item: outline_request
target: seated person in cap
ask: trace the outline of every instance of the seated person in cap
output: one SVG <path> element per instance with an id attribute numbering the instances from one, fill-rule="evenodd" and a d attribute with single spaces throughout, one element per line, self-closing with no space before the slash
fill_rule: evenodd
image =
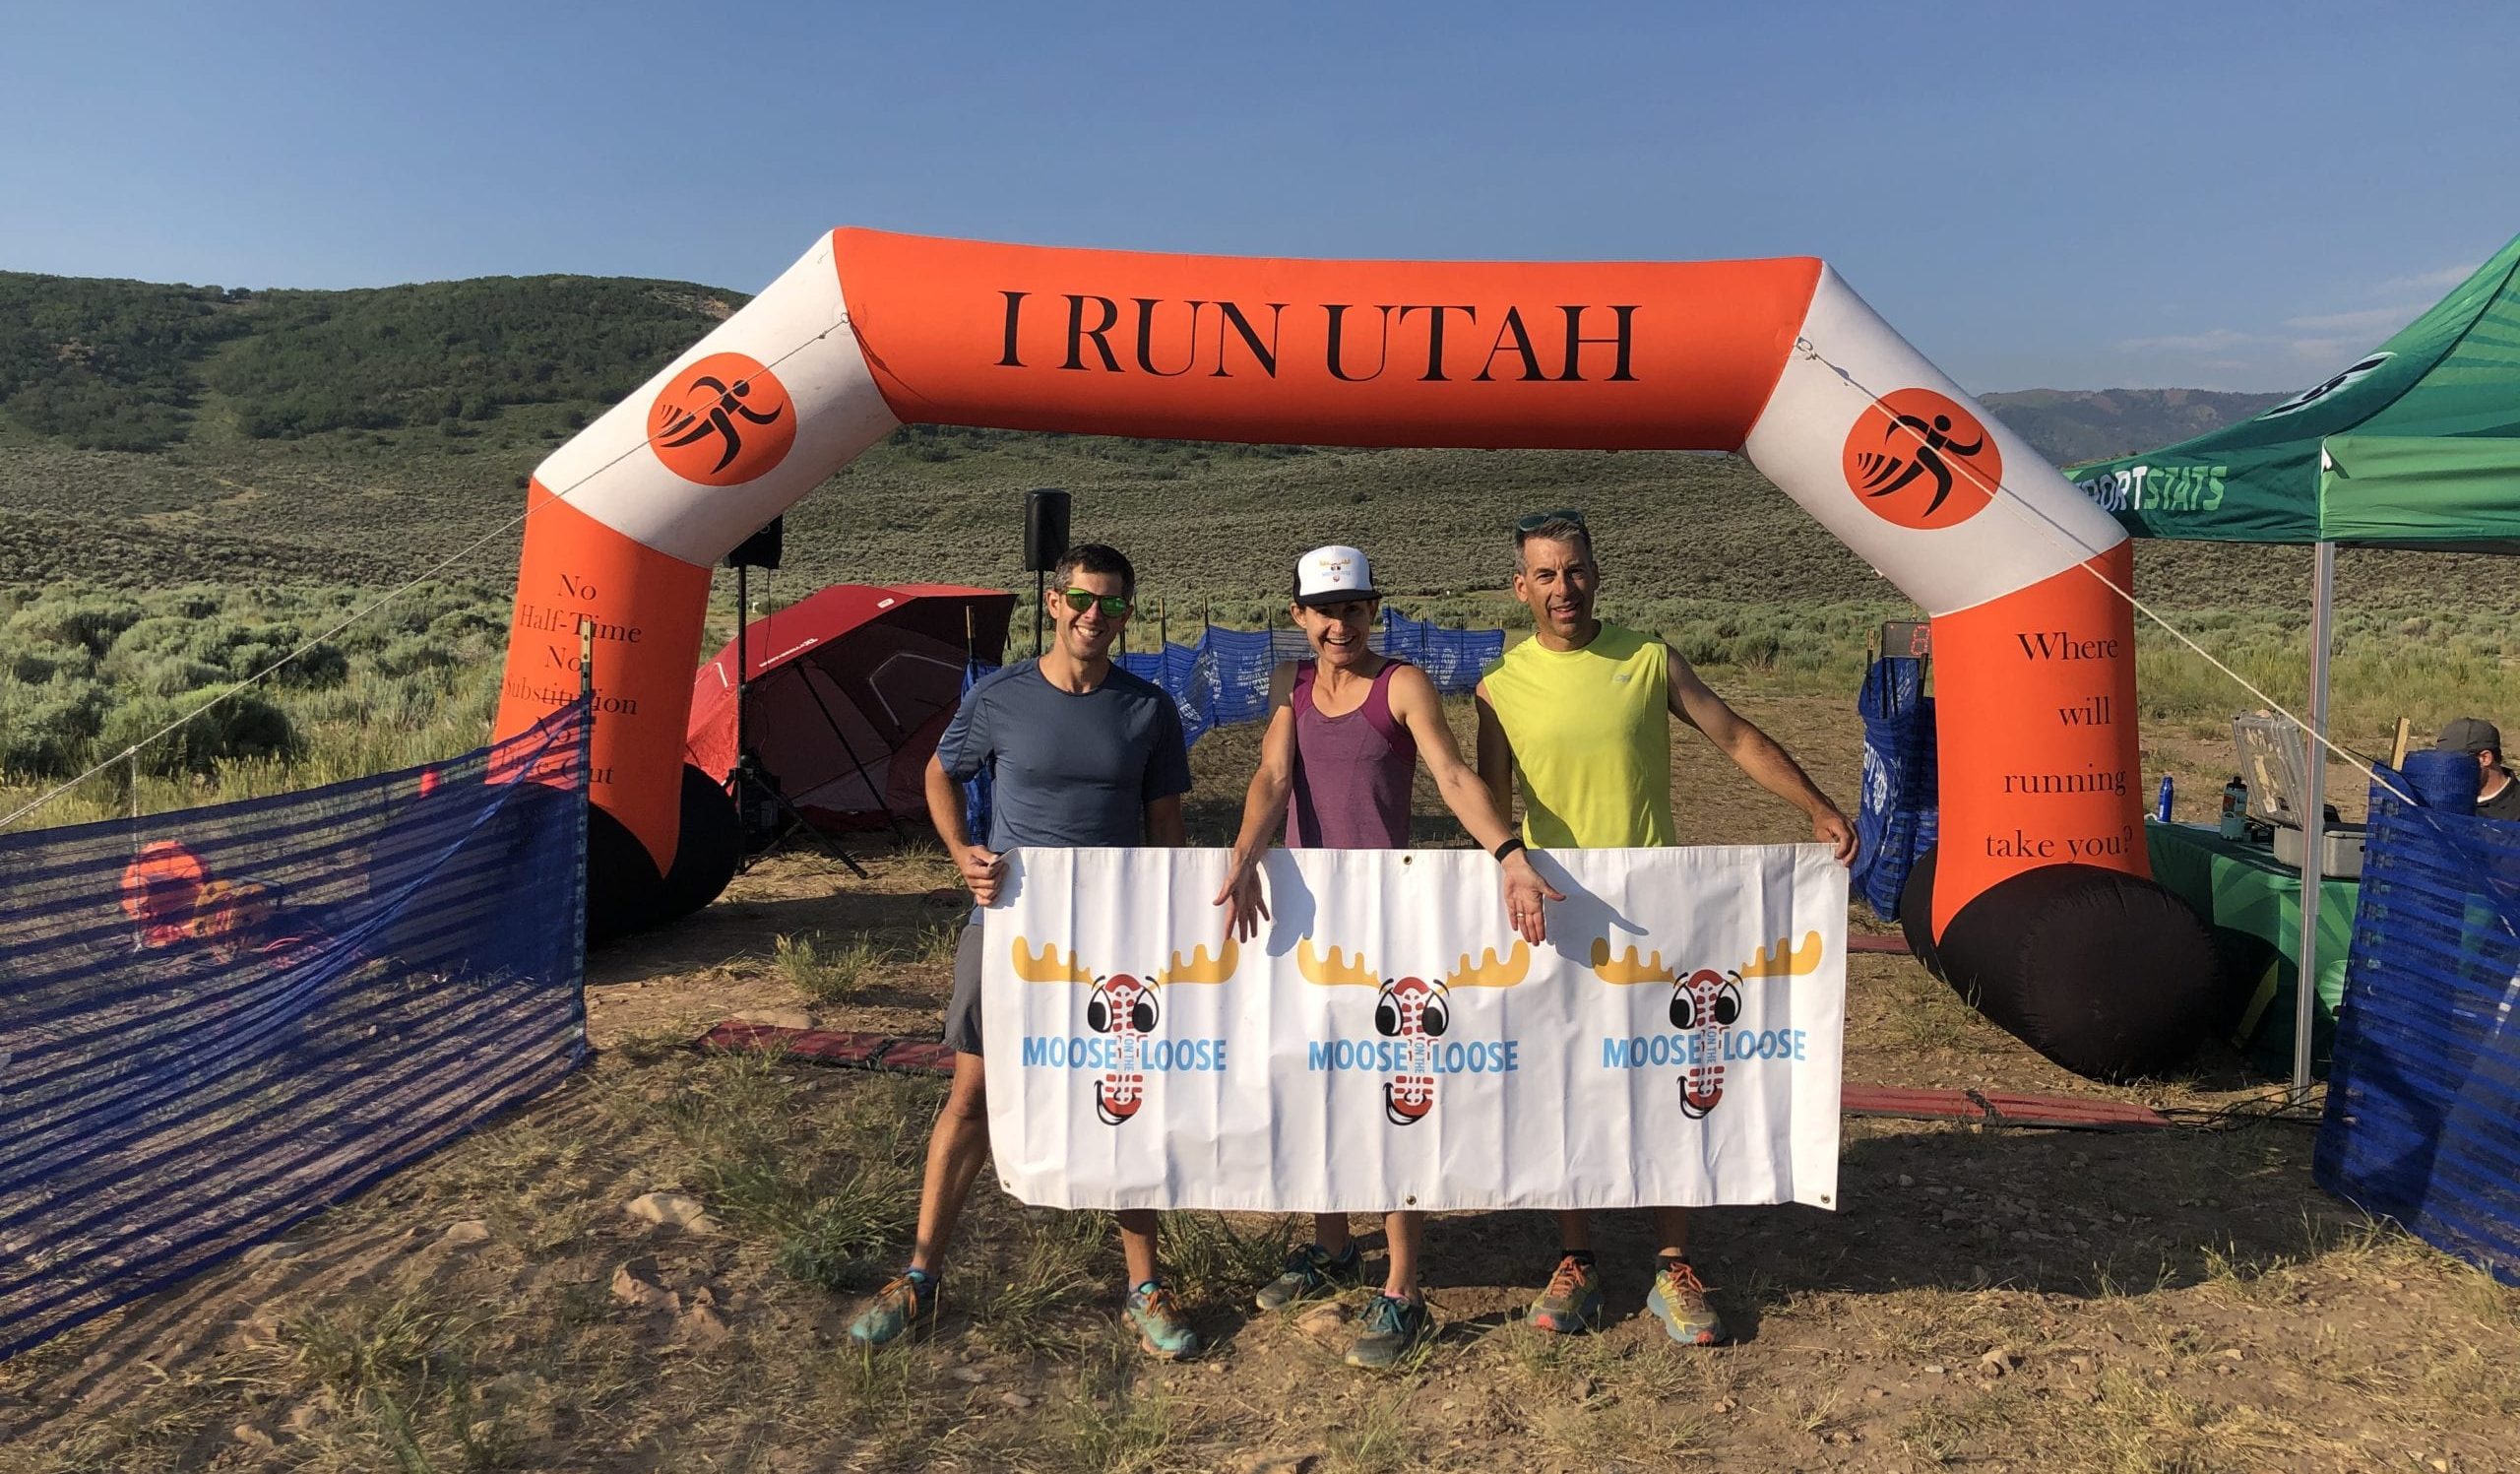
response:
<path id="1" fill-rule="evenodd" d="M 2497 727 L 2480 718 L 2467 717 L 2453 720 L 2444 726 L 2434 745 L 2436 750 L 2463 751 L 2475 756 L 2481 768 L 2481 781 L 2475 811 L 2480 816 L 2509 821 L 2520 821 L 2520 785 L 2503 765 L 2503 750 Z"/>

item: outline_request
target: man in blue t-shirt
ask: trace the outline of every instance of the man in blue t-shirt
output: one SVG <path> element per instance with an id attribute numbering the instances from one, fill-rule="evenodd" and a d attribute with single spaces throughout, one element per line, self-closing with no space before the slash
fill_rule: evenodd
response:
<path id="1" fill-rule="evenodd" d="M 1134 571 L 1122 553 L 1098 544 L 1071 548 L 1054 567 L 1046 609 L 1056 628 L 1050 646 L 1038 659 L 1007 666 L 969 690 L 926 770 L 926 797 L 935 827 L 981 908 L 997 898 L 1004 851 L 1014 847 L 1183 846 L 1182 799 L 1191 781 L 1178 711 L 1161 688 L 1116 667 L 1108 652 L 1133 608 Z M 890 1341 L 936 1311 L 943 1262 L 960 1211 L 988 1152 L 981 1023 L 982 929 L 976 910 L 958 945 L 944 1039 L 956 1052 L 952 1086 L 928 1144 L 914 1249 L 908 1269 L 879 1292 L 850 1327 L 852 1339 L 868 1345 Z M 1128 1273 L 1127 1314 L 1149 1354 L 1178 1360 L 1195 1354 L 1199 1344 L 1157 1267 L 1156 1213 L 1140 1210 L 1116 1213 Z M 986 844 L 976 843 L 967 830 L 962 784 L 985 769 L 993 775 L 993 812 Z"/>

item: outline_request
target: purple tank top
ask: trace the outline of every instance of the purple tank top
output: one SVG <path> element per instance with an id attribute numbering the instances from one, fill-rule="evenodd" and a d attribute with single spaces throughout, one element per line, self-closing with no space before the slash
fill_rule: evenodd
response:
<path id="1" fill-rule="evenodd" d="M 1309 661 L 1298 666 L 1290 699 L 1294 715 L 1295 757 L 1286 828 L 1290 848 L 1396 849 L 1409 848 L 1411 796 L 1417 757 L 1415 738 L 1394 717 L 1388 699 L 1388 683 L 1405 662 L 1388 659 L 1358 708 L 1338 717 L 1324 716 L 1312 699 L 1316 665 Z"/>

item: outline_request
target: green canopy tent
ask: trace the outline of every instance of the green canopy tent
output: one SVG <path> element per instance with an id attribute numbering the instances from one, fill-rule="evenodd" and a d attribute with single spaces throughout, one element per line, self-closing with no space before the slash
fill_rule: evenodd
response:
<path id="1" fill-rule="evenodd" d="M 2335 375 L 2235 425 L 2152 452 L 2068 469 L 2067 476 L 2137 537 L 2315 545 L 2307 723 L 2317 742 L 2325 739 L 2336 546 L 2346 545 L 2520 553 L 2520 237 L 2515 237 L 2414 322 Z M 2308 763 L 2300 976 L 2315 977 L 2325 765 Z M 2314 989 L 2298 987 L 2293 1088 L 2298 1097 L 2308 1089 Z"/>

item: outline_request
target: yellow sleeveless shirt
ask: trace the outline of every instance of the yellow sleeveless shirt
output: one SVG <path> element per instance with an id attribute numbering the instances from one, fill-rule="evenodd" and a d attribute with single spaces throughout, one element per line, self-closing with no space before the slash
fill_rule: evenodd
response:
<path id="1" fill-rule="evenodd" d="M 1534 848 L 1627 848 L 1676 845 L 1671 807 L 1667 645 L 1655 637 L 1605 621 L 1594 640 L 1576 651 L 1551 651 L 1533 638 L 1516 646 L 1483 673 L 1482 685 L 1511 746 L 1524 808 L 1523 839 Z"/>

